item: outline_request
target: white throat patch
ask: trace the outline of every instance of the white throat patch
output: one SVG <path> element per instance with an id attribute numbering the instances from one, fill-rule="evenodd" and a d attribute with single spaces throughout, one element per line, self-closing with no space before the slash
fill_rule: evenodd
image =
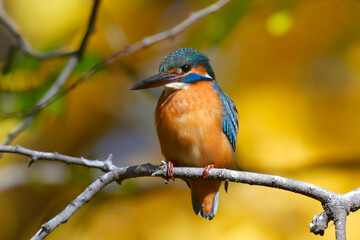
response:
<path id="1" fill-rule="evenodd" d="M 171 82 L 173 83 L 169 83 L 165 85 L 164 86 L 165 91 L 166 95 L 167 95 L 172 92 L 177 90 L 186 89 L 190 86 L 189 85 L 188 83 L 180 82 Z"/>
<path id="2" fill-rule="evenodd" d="M 213 79 L 207 72 L 205 76 L 211 79 Z"/>

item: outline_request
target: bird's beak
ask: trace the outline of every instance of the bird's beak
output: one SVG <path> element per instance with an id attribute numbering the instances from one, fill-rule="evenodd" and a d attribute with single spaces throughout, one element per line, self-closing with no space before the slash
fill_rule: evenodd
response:
<path id="1" fill-rule="evenodd" d="M 163 73 L 161 73 L 156 75 L 139 82 L 129 88 L 131 90 L 137 90 L 151 88 L 162 86 L 168 83 L 177 81 L 177 80 L 181 78 L 179 75 L 175 74 Z"/>

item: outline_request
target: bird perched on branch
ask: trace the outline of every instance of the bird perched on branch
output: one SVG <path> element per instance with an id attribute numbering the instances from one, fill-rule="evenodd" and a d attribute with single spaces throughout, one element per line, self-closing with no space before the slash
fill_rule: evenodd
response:
<path id="1" fill-rule="evenodd" d="M 208 178 L 210 168 L 232 168 L 238 129 L 238 115 L 236 107 L 233 102 L 221 89 L 217 82 L 208 58 L 203 54 L 192 48 L 182 48 L 171 53 L 163 59 L 160 65 L 160 73 L 135 84 L 129 90 L 136 90 L 163 86 L 164 90 L 161 95 L 155 111 L 155 124 L 162 152 L 167 162 L 169 178 L 173 178 L 172 166 L 187 167 L 204 167 L 204 178 Z M 216 214 L 218 205 L 220 181 L 207 179 L 184 179 L 190 188 L 194 213 L 210 221 Z"/>

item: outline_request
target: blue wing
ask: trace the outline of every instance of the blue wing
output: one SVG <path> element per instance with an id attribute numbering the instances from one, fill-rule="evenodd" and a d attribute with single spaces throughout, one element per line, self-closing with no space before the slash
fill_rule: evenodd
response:
<path id="1" fill-rule="evenodd" d="M 213 82 L 214 83 L 214 87 L 219 93 L 220 98 L 222 103 L 223 111 L 223 118 L 222 125 L 224 134 L 225 133 L 229 140 L 232 145 L 234 151 L 235 153 L 236 148 L 236 144 L 238 128 L 239 128 L 238 117 L 238 113 L 235 105 L 231 98 L 229 97 L 223 92 L 222 91 L 220 87 L 217 83 Z"/>

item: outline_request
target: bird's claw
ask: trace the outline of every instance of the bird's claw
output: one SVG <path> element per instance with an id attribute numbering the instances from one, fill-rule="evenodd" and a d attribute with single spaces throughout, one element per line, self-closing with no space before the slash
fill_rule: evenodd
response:
<path id="1" fill-rule="evenodd" d="M 174 177 L 173 170 L 174 165 L 172 161 L 168 161 L 167 164 L 167 174 L 168 178 L 173 179 L 171 180 L 175 181 Z"/>
<path id="2" fill-rule="evenodd" d="M 215 167 L 214 164 L 209 164 L 211 165 L 207 165 L 204 169 L 203 174 L 205 179 L 206 177 L 206 180 L 209 176 L 209 171 Z"/>

